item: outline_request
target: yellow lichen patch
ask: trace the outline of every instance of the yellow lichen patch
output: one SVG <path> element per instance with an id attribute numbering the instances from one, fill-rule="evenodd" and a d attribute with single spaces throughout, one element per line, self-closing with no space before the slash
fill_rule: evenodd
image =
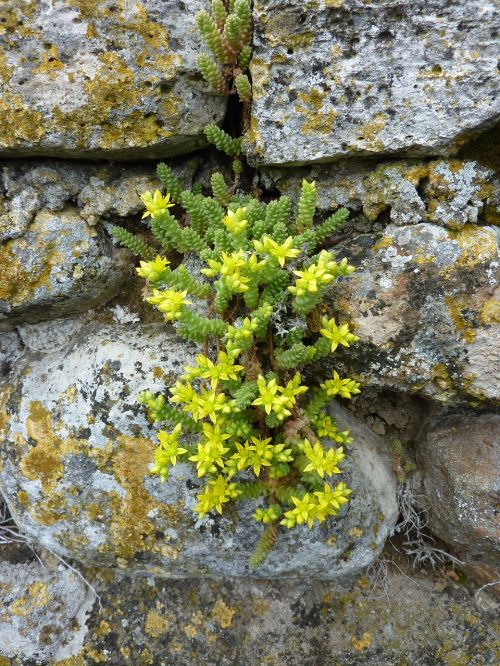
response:
<path id="1" fill-rule="evenodd" d="M 448 236 L 452 241 L 456 241 L 461 249 L 461 255 L 456 263 L 460 267 L 467 269 L 471 269 L 478 265 L 489 261 L 493 259 L 497 256 L 497 242 L 495 233 L 491 230 L 471 224 L 466 224 L 458 230 L 448 231 Z"/>
<path id="2" fill-rule="evenodd" d="M 309 46 L 313 41 L 315 36 L 314 32 L 310 31 L 298 32 L 296 26 L 291 26 L 289 18 L 285 12 L 278 12 L 273 15 L 263 24 L 265 32 L 265 38 L 268 44 L 273 47 L 280 46 L 286 49 L 304 48 Z"/>
<path id="3" fill-rule="evenodd" d="M 10 428 L 9 422 L 10 422 L 9 416 L 7 412 L 7 404 L 12 392 L 12 388 L 6 384 L 0 387 L 0 440 L 5 441 Z"/>
<path id="4" fill-rule="evenodd" d="M 21 617 L 27 616 L 29 611 L 29 600 L 25 597 L 21 597 L 14 600 L 11 605 L 10 612 L 14 615 Z"/>
<path id="5" fill-rule="evenodd" d="M 9 93 L 4 91 L 0 99 L 0 147 L 9 148 L 16 146 L 21 142 L 36 143 L 40 141 L 46 134 L 43 115 L 41 112 L 27 108 L 21 96 Z"/>
<path id="6" fill-rule="evenodd" d="M 36 607 L 45 607 L 49 601 L 48 587 L 47 583 L 43 583 L 38 581 L 31 585 L 29 589 L 29 593 L 32 603 Z"/>
<path id="7" fill-rule="evenodd" d="M 115 547 L 114 553 L 127 561 L 138 552 L 152 546 L 148 542 L 148 537 L 155 534 L 155 523 L 147 516 L 154 510 L 167 515 L 173 525 L 179 519 L 178 509 L 158 502 L 148 493 L 144 485 L 144 480 L 149 474 L 148 468 L 151 460 L 154 444 L 148 439 L 119 435 L 117 439 L 118 447 L 113 451 L 111 460 L 115 476 L 126 493 L 124 498 L 119 497 L 112 505 L 112 515 L 110 527 L 111 534 Z"/>
<path id="8" fill-rule="evenodd" d="M 112 630 L 109 624 L 106 620 L 101 620 L 101 621 L 98 627 L 95 631 L 95 635 L 101 638 L 109 634 Z"/>
<path id="9" fill-rule="evenodd" d="M 0 82 L 6 83 L 10 78 L 15 68 L 8 66 L 7 58 L 4 52 L 0 49 Z"/>
<path id="10" fill-rule="evenodd" d="M 32 70 L 32 75 L 42 74 L 47 75 L 49 79 L 55 78 L 56 72 L 65 68 L 64 63 L 59 60 L 59 53 L 56 45 L 53 44 L 43 52 L 40 64 Z"/>
<path id="11" fill-rule="evenodd" d="M 456 296 L 445 296 L 445 300 L 450 318 L 451 318 L 456 329 L 468 343 L 472 343 L 476 336 L 476 332 L 472 326 L 472 324 L 465 319 L 462 312 L 471 307 L 470 300 L 464 293 Z"/>
<path id="12" fill-rule="evenodd" d="M 436 262 L 436 256 L 432 254 L 427 254 L 425 250 L 420 247 L 416 249 L 414 257 L 415 262 L 420 265 L 434 263 Z"/>
<path id="13" fill-rule="evenodd" d="M 26 30 L 25 22 L 30 23 L 25 19 L 31 19 L 35 10 L 39 4 L 39 0 L 24 0 L 21 6 L 16 7 L 4 2 L 0 4 L 0 35 L 17 32 L 24 35 L 24 30 Z"/>
<path id="14" fill-rule="evenodd" d="M 261 58 L 253 58 L 251 65 L 252 85 L 252 94 L 254 99 L 258 99 L 265 94 L 265 88 L 269 83 L 270 73 L 270 65 Z"/>
<path id="15" fill-rule="evenodd" d="M 331 132 L 333 123 L 335 119 L 339 114 L 333 109 L 324 109 L 323 106 L 326 93 L 315 88 L 308 93 L 300 93 L 299 98 L 302 104 L 297 104 L 294 110 L 306 119 L 302 124 L 301 129 L 302 133 L 317 132 L 326 134 Z"/>
<path id="16" fill-rule="evenodd" d="M 228 606 L 226 604 L 222 599 L 218 599 L 214 605 L 211 614 L 214 620 L 215 620 L 219 623 L 220 627 L 224 629 L 230 627 L 232 623 L 233 617 L 236 611 Z"/>
<path id="17" fill-rule="evenodd" d="M 78 9 L 83 19 L 84 18 L 94 18 L 102 13 L 101 6 L 104 4 L 104 0 L 67 0 L 68 4 Z"/>
<path id="18" fill-rule="evenodd" d="M 367 144 L 367 148 L 374 150 L 381 150 L 383 147 L 383 142 L 376 138 L 385 127 L 388 117 L 386 113 L 377 113 L 370 122 L 364 123 L 358 130 L 359 134 Z"/>
<path id="19" fill-rule="evenodd" d="M 198 632 L 198 629 L 194 626 L 191 624 L 187 624 L 183 629 L 187 637 L 192 639 L 195 638 Z"/>
<path id="20" fill-rule="evenodd" d="M 487 325 L 491 325 L 495 324 L 500 323 L 500 301 L 495 300 L 491 299 L 484 304 L 481 310 L 480 315 L 480 320 L 482 324 Z"/>
<path id="21" fill-rule="evenodd" d="M 35 446 L 29 450 L 21 462 L 21 469 L 25 477 L 34 480 L 40 479 L 43 487 L 46 492 L 52 489 L 58 482 L 63 475 L 64 469 L 62 462 L 62 454 L 65 448 L 61 439 L 53 432 L 50 412 L 44 407 L 40 401 L 31 401 L 30 406 L 30 411 L 26 422 L 26 426 L 29 437 L 36 442 Z"/>
<path id="22" fill-rule="evenodd" d="M 379 241 L 372 247 L 372 251 L 375 252 L 381 249 L 392 246 L 394 242 L 394 240 L 390 237 L 384 237 Z"/>
<path id="23" fill-rule="evenodd" d="M 432 371 L 432 377 L 433 381 L 441 390 L 446 391 L 451 391 L 455 388 L 452 380 L 444 364 L 440 363 L 433 366 Z"/>
<path id="24" fill-rule="evenodd" d="M 63 520 L 68 517 L 68 502 L 66 494 L 62 492 L 52 492 L 48 497 L 41 501 L 34 504 L 29 507 L 29 512 L 33 519 L 39 523 L 48 526 L 52 525 Z"/>
<path id="25" fill-rule="evenodd" d="M 171 624 L 165 617 L 151 610 L 147 614 L 146 618 L 145 629 L 146 634 L 154 638 L 157 638 L 163 634 L 167 632 Z"/>
<path id="26" fill-rule="evenodd" d="M 364 632 L 361 638 L 358 639 L 355 635 L 351 639 L 352 646 L 356 651 L 360 652 L 370 647 L 372 643 L 372 636 L 369 632 Z"/>
<path id="27" fill-rule="evenodd" d="M 325 7 L 330 8 L 339 8 L 343 6 L 343 4 L 344 0 L 325 0 Z"/>

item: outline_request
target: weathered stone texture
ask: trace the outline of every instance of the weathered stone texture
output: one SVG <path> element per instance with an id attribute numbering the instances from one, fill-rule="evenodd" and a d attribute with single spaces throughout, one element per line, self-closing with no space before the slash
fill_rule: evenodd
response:
<path id="1" fill-rule="evenodd" d="M 479 415 L 470 414 L 445 417 L 428 423 L 417 447 L 418 461 L 422 474 L 422 490 L 429 517 L 429 526 L 437 536 L 452 546 L 461 558 L 484 576 L 489 573 L 491 581 L 498 580 L 500 573 L 500 518 L 498 511 L 500 496 L 500 416 L 491 414 Z"/>
<path id="2" fill-rule="evenodd" d="M 55 160 L 20 161 L 0 163 L 0 329 L 83 311 L 105 302 L 115 296 L 123 282 L 131 272 L 133 263 L 127 252 L 118 249 L 105 232 L 106 223 L 126 224 L 132 220 L 138 224 L 143 206 L 138 193 L 161 187 L 152 167 L 122 167 Z M 189 187 L 200 162 L 199 158 L 192 158 L 172 167 L 183 186 Z"/>
<path id="3" fill-rule="evenodd" d="M 131 325 L 81 331 L 71 344 L 51 355 L 28 354 L 18 363 L 14 377 L 3 389 L 4 436 L 10 444 L 2 450 L 1 487 L 19 525 L 37 541 L 60 553 L 87 562 L 94 562 L 174 577 L 191 576 L 249 575 L 247 561 L 262 528 L 253 520 L 251 503 L 238 505 L 233 512 L 197 521 L 192 512 L 200 482 L 190 465 L 178 464 L 166 484 L 147 473 L 152 457 L 154 429 L 147 424 L 142 408 L 136 402 L 136 396 L 142 389 L 162 390 L 174 382 L 183 366 L 191 362 L 196 350 L 160 325 L 144 326 Z M 340 424 L 355 431 L 356 444 L 349 452 L 344 478 L 353 490 L 352 500 L 337 518 L 311 530 L 305 527 L 282 532 L 277 546 L 256 576 L 309 576 L 327 578 L 357 572 L 374 560 L 394 525 L 398 512 L 391 463 L 385 456 L 383 442 L 348 413 L 336 407 Z"/>
<path id="4" fill-rule="evenodd" d="M 497 3 L 480 0 L 453 3 L 446 0 L 418 0 L 409 4 L 390 0 L 324 0 L 304 4 L 301 0 L 257 0 L 254 4 L 255 23 L 254 56 L 251 68 L 253 83 L 252 123 L 246 139 L 248 158 L 255 164 L 297 164 L 326 161 L 345 156 L 397 153 L 409 155 L 452 155 L 464 140 L 498 120 L 500 110 L 497 65 L 497 36 L 500 19 Z"/>
<path id="5" fill-rule="evenodd" d="M 382 235 L 369 234 L 356 236 L 336 246 L 337 257 L 347 256 L 357 269 L 353 275 L 339 283 L 331 295 L 332 308 L 340 320 L 351 321 L 360 340 L 356 345 L 334 358 L 335 367 L 344 367 L 357 374 L 364 385 L 417 394 L 450 404 L 463 401 L 475 406 L 498 402 L 500 398 L 500 303 L 498 293 L 498 229 L 467 224 L 455 231 L 444 229 L 431 224 L 419 224 L 409 227 L 388 226 Z"/>
<path id="6" fill-rule="evenodd" d="M 6 562 L 0 562 L 0 655 L 7 657 L 19 657 L 34 660 L 38 663 L 47 664 L 70 657 L 80 651 L 87 629 L 85 622 L 94 602 L 94 595 L 76 573 L 65 567 L 55 568 L 51 570 L 36 562 L 13 564 Z"/>
<path id="7" fill-rule="evenodd" d="M 262 185 L 270 190 L 275 188 L 295 201 L 299 198 L 302 180 L 315 181 L 317 192 L 317 210 L 321 213 L 328 213 L 340 206 L 350 208 L 358 227 L 360 213 L 365 227 L 381 229 L 389 222 L 399 226 L 428 222 L 454 229 L 468 223 L 480 223 L 497 224 L 500 216 L 500 184 L 497 173 L 474 160 L 440 160 L 431 161 L 411 160 L 383 162 L 376 164 L 361 160 L 349 160 L 327 165 L 315 165 L 299 168 L 264 168 L 259 172 Z"/>
<path id="8" fill-rule="evenodd" d="M 194 20 L 195 13 L 209 4 L 206 0 L 194 0 L 187 4 L 178 0 L 131 2 L 108 0 L 6 0 L 0 5 L 0 155 L 40 155 L 96 158 L 102 156 L 123 159 L 176 155 L 206 144 L 202 129 L 208 122 L 221 122 L 225 111 L 225 99 L 212 94 L 201 80 L 196 65 L 196 57 L 201 47 Z"/>
<path id="9" fill-rule="evenodd" d="M 104 302 L 115 295 L 130 269 L 126 253 L 115 248 L 102 229 L 90 226 L 80 217 L 76 209 L 69 207 L 58 213 L 43 210 L 37 213 L 27 232 L 22 236 L 8 241 L 0 247 L 0 262 L 2 273 L 0 288 L 0 328 L 7 328 L 17 323 L 41 320 L 87 309 Z"/>

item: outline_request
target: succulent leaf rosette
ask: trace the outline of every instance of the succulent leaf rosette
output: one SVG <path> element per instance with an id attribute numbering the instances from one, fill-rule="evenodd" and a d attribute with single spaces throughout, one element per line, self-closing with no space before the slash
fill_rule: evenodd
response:
<path id="1" fill-rule="evenodd" d="M 359 392 L 359 383 L 336 372 L 317 387 L 304 384 L 300 369 L 335 352 L 339 346 L 348 347 L 358 339 L 347 324 L 324 315 L 324 297 L 340 279 L 350 275 L 354 268 L 321 246 L 346 220 L 349 212 L 341 208 L 321 223 L 315 225 L 316 183 L 304 181 L 296 212 L 287 196 L 267 203 L 228 187 L 221 173 L 212 175 L 212 194 L 206 196 L 197 191 L 183 191 L 170 168 L 162 163 L 157 171 L 167 191 L 142 194 L 146 218 L 160 251 L 115 226 L 114 236 L 142 258 L 136 273 L 147 282 L 145 300 L 174 325 L 181 336 L 200 345 L 200 354 L 164 395 L 144 391 L 139 398 L 153 422 L 171 425 L 160 431 L 151 471 L 167 483 L 170 469 L 180 461 L 192 464 L 203 484 L 194 510 L 201 519 L 211 512 L 223 513 L 229 502 L 255 501 L 254 519 L 265 527 L 250 564 L 260 566 L 275 542 L 279 529 L 293 529 L 304 524 L 309 527 L 333 517 L 348 502 L 351 491 L 342 480 L 336 482 L 350 438 L 324 410 L 333 397 L 348 399 Z M 233 157 L 233 139 L 214 126 L 210 131 Z M 198 259 L 173 268 L 167 254 L 173 250 Z"/>

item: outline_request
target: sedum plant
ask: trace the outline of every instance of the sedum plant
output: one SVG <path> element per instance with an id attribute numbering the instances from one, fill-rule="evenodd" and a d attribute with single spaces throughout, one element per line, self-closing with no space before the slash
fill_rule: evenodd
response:
<path id="1" fill-rule="evenodd" d="M 211 14 L 206 11 L 200 11 L 196 16 L 196 21 L 199 33 L 210 52 L 202 54 L 198 57 L 197 64 L 204 78 L 215 92 L 225 95 L 237 94 L 242 102 L 247 103 L 251 101 L 251 85 L 248 75 L 248 69 L 252 53 L 251 45 L 252 27 L 252 13 L 251 0 L 212 0 L 211 7 Z"/>
<path id="2" fill-rule="evenodd" d="M 323 523 L 348 502 L 351 491 L 343 481 L 335 482 L 345 456 L 344 446 L 352 441 L 323 410 L 334 397 L 348 398 L 360 392 L 357 381 L 336 373 L 315 387 L 304 382 L 300 368 L 334 353 L 339 346 L 348 347 L 358 339 L 346 324 L 324 315 L 324 297 L 340 278 L 350 276 L 354 268 L 321 246 L 347 220 L 348 210 L 341 208 L 320 224 L 314 224 L 316 183 L 304 181 L 296 212 L 286 196 L 267 203 L 229 187 L 220 173 L 212 174 L 212 195 L 182 189 L 168 165 L 158 166 L 159 176 L 167 192 L 143 193 L 144 213 L 161 252 L 116 226 L 112 234 L 141 258 L 137 272 L 146 282 L 146 301 L 162 313 L 184 338 L 200 344 L 200 353 L 165 395 L 144 391 L 139 398 L 153 422 L 172 426 L 161 430 L 151 472 L 166 481 L 171 468 L 180 462 L 192 464 L 203 483 L 194 509 L 199 519 L 214 511 L 222 514 L 230 503 L 246 501 L 255 502 L 254 519 L 265 526 L 250 563 L 259 567 L 273 546 L 279 530 Z M 240 149 L 237 141 L 215 127 L 212 139 L 232 157 Z M 171 250 L 185 255 L 187 261 L 174 268 L 167 255 Z"/>

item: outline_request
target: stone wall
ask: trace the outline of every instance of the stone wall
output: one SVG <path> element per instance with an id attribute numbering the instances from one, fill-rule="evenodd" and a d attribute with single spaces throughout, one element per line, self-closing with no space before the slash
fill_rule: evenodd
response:
<path id="1" fill-rule="evenodd" d="M 393 0 L 254 0 L 253 103 L 243 143 L 253 185 L 264 197 L 288 194 L 296 202 L 303 177 L 317 182 L 319 220 L 341 205 L 350 209 L 349 221 L 329 244 L 356 266 L 356 274 L 333 291 L 327 305 L 332 314 L 353 323 L 360 342 L 335 356 L 335 367 L 355 375 L 365 389 L 349 408 L 332 405 L 336 418 L 356 436 L 345 475 L 355 492 L 349 508 L 324 528 L 294 530 L 281 541 L 257 576 L 287 581 L 287 598 L 300 605 L 292 586 L 305 577 L 342 582 L 374 565 L 389 536 L 397 534 L 402 494 L 412 492 L 428 519 L 427 538 L 460 562 L 460 575 L 494 587 L 500 576 L 499 474 L 500 332 L 499 258 L 500 184 L 498 165 L 500 105 L 497 44 L 500 19 L 497 3 L 484 0 L 397 2 Z M 148 473 L 154 432 L 134 398 L 144 388 L 163 390 L 197 351 L 144 306 L 132 255 L 113 244 L 108 229 L 117 223 L 145 235 L 138 193 L 158 188 L 154 160 L 168 158 L 184 186 L 203 181 L 219 158 L 207 149 L 203 128 L 237 113 L 224 97 L 212 94 L 196 69 L 196 57 L 202 49 L 193 18 L 208 0 L 3 0 L 0 13 L 0 489 L 19 528 L 31 543 L 90 570 L 88 576 L 103 581 L 109 610 L 120 575 L 130 578 L 136 601 L 145 595 L 143 577 L 244 579 L 249 573 L 246 561 L 257 533 L 249 515 L 194 521 L 196 479 L 183 464 L 171 482 L 162 484 Z M 140 641 L 121 656 L 116 646 L 99 659 L 95 648 L 82 650 L 90 594 L 75 573 L 38 572 L 34 563 L 0 564 L 0 663 L 29 664 L 146 663 L 299 663 L 293 643 L 253 660 L 249 646 L 236 656 L 225 644 L 214 661 L 192 661 L 170 641 L 165 662 L 150 644 L 172 625 L 155 598 L 143 608 L 150 622 L 148 658 Z M 390 664 L 357 629 L 360 619 L 349 612 L 353 641 L 340 663 Z M 206 587 L 202 602 L 213 606 L 207 627 L 229 628 L 235 611 Z M 454 661 L 439 661 L 440 637 L 434 651 L 420 661 L 405 642 L 402 648 L 414 663 L 493 663 L 469 650 Z M 207 631 L 191 599 L 191 638 Z M 274 599 L 274 608 L 290 631 L 292 615 Z M 311 646 L 312 664 L 333 663 Z M 254 605 L 268 582 L 260 581 L 251 590 Z M 136 606 L 126 614 L 136 621 Z"/>

